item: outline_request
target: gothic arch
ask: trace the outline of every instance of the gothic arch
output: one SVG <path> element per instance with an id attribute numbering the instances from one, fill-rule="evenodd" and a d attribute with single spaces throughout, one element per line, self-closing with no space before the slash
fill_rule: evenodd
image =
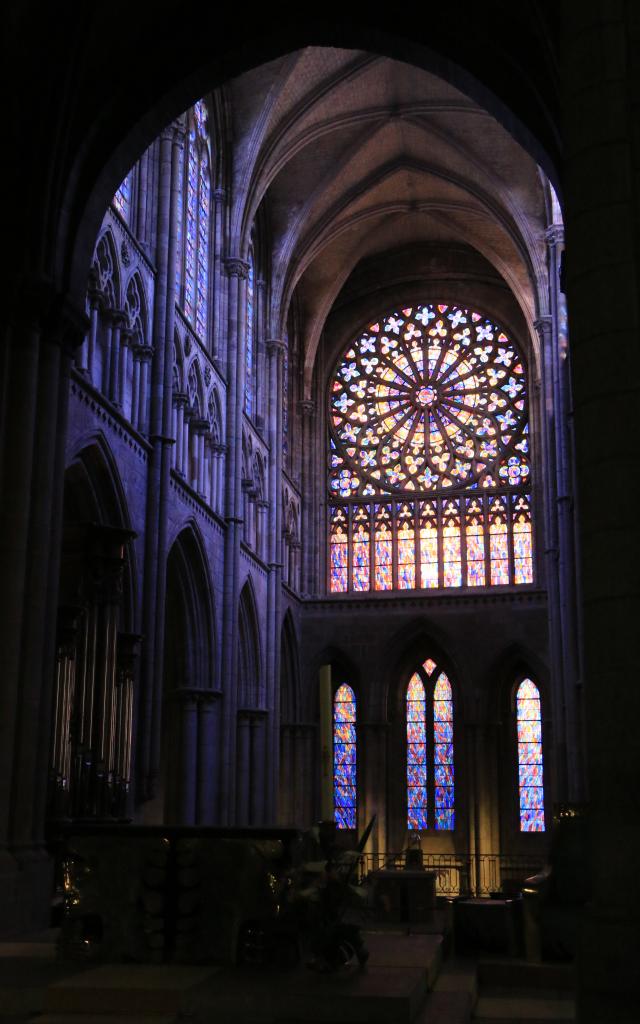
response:
<path id="1" fill-rule="evenodd" d="M 215 616 L 207 557 L 198 528 L 194 523 L 190 523 L 181 529 L 171 544 L 167 560 L 167 600 L 177 618 L 179 632 L 182 637 L 182 650 L 173 652 L 180 655 L 180 668 L 174 679 L 174 687 L 215 689 Z M 168 647 L 172 631 L 167 621 L 166 631 Z"/>
<path id="2" fill-rule="evenodd" d="M 74 525 L 95 523 L 105 527 L 114 527 L 126 531 L 133 531 L 126 495 L 115 458 L 103 433 L 93 433 L 78 439 L 65 471 L 63 515 L 68 538 Z M 136 557 L 134 543 L 129 538 L 125 548 L 126 553 L 123 583 L 122 626 L 131 632 L 135 629 L 139 613 L 138 605 Z M 67 588 L 73 585 L 69 576 L 73 576 L 75 560 L 65 558 L 65 541 L 61 561 L 61 604 L 65 599 Z"/>
<path id="3" fill-rule="evenodd" d="M 255 593 L 250 575 L 241 590 L 238 607 L 239 636 L 238 653 L 238 678 L 237 691 L 239 708 L 258 709 L 263 706 L 265 696 L 262 668 L 262 658 L 259 623 Z"/>

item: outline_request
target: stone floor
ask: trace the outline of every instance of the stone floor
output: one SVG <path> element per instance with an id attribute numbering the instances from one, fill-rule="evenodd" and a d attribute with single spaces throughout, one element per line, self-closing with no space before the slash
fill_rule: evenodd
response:
<path id="1" fill-rule="evenodd" d="M 564 966 L 532 964 L 512 959 L 443 956 L 447 946 L 442 935 L 408 933 L 386 928 L 365 933 L 371 956 L 365 970 L 349 969 L 334 975 L 318 974 L 302 966 L 287 969 L 160 966 L 132 964 L 98 966 L 62 963 L 55 958 L 55 933 L 32 936 L 26 942 L 0 943 L 0 1024 L 187 1024 L 311 1024 L 359 1022 L 377 1024 L 563 1024 L 574 1019 L 573 970 Z"/>

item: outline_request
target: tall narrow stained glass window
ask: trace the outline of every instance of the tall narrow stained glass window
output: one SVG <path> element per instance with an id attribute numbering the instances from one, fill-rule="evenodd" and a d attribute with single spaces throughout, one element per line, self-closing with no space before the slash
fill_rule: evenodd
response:
<path id="1" fill-rule="evenodd" d="M 539 690 L 531 679 L 526 678 L 519 684 L 516 697 L 519 791 L 520 832 L 545 832 L 541 706 Z"/>
<path id="2" fill-rule="evenodd" d="M 534 561 L 531 508 L 527 376 L 521 356 L 503 329 L 483 314 L 461 306 L 446 304 L 427 304 L 390 311 L 369 326 L 344 350 L 331 379 L 329 391 L 329 522 L 334 523 L 336 509 L 342 508 L 348 522 L 347 581 L 329 572 L 329 591 L 350 592 L 520 585 L 533 583 Z M 362 570 L 363 536 L 371 537 L 367 583 Z M 329 532 L 329 563 L 334 563 L 334 536 Z"/>
<path id="3" fill-rule="evenodd" d="M 410 831 L 424 830 L 433 827 L 437 830 L 452 831 L 455 827 L 453 719 L 453 701 L 451 685 L 447 676 L 432 659 L 427 659 L 411 677 L 406 692 L 406 710 L 407 768 L 406 772 L 407 792 L 407 826 Z"/>
<path id="4" fill-rule="evenodd" d="M 335 821 L 338 829 L 355 829 L 357 812 L 357 749 L 356 726 L 356 700 L 354 692 L 348 684 L 344 683 L 336 690 L 333 705 L 334 794 Z"/>
<path id="5" fill-rule="evenodd" d="M 184 166 L 181 170 L 178 205 L 178 250 L 176 264 L 176 294 L 186 316 L 201 340 L 206 341 L 207 329 L 209 278 L 209 260 L 211 225 L 211 164 L 207 109 L 203 100 L 199 100 L 187 113 L 187 133 Z"/>
<path id="6" fill-rule="evenodd" d="M 124 220 L 128 223 L 129 219 L 131 203 L 132 185 L 133 172 L 129 172 L 120 185 L 113 198 L 113 205 Z"/>
<path id="7" fill-rule="evenodd" d="M 246 295 L 246 335 L 245 358 L 245 383 L 244 406 L 247 415 L 252 417 L 254 410 L 254 321 L 255 305 L 254 300 L 255 274 L 253 250 L 251 250 L 249 256 L 249 264 Z"/>

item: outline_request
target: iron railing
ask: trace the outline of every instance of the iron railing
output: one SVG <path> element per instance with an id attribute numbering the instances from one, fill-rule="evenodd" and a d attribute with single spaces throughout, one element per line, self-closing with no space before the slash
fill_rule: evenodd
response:
<path id="1" fill-rule="evenodd" d="M 423 853 L 422 866 L 425 870 L 437 872 L 436 895 L 444 897 L 468 896 L 487 897 L 497 893 L 513 894 L 519 891 L 526 878 L 540 873 L 544 868 L 544 858 L 513 854 L 445 854 Z M 406 853 L 363 853 L 360 869 L 362 882 L 372 870 L 384 868 L 402 871 L 406 866 Z"/>

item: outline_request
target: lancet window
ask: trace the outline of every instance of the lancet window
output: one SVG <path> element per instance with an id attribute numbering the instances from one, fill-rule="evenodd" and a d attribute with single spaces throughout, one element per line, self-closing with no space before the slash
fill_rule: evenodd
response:
<path id="1" fill-rule="evenodd" d="M 406 690 L 406 756 L 407 826 L 410 831 L 419 831 L 432 828 L 449 832 L 455 828 L 455 803 L 453 725 L 453 700 L 451 684 L 447 676 L 432 659 L 427 659 L 411 677 Z"/>
<path id="2" fill-rule="evenodd" d="M 518 686 L 516 697 L 516 709 L 518 760 L 518 779 L 520 831 L 527 832 L 545 832 L 543 769 L 541 704 L 539 689 L 531 679 L 525 678 Z"/>
<path id="3" fill-rule="evenodd" d="M 357 795 L 357 750 L 356 727 L 356 699 L 353 689 L 344 682 L 336 691 L 333 704 L 334 791 L 335 821 L 338 829 L 356 829 Z"/>
<path id="4" fill-rule="evenodd" d="M 187 113 L 187 131 L 182 182 L 179 191 L 178 216 L 178 255 L 176 267 L 176 294 L 186 316 L 201 340 L 206 341 L 209 280 L 209 261 L 211 206 L 211 161 L 207 109 L 203 100 L 199 100 Z"/>
<path id="5" fill-rule="evenodd" d="M 331 380 L 329 398 L 329 591 L 336 593 L 515 585 L 533 583 L 533 549 L 531 503 L 529 424 L 526 368 L 516 348 L 503 329 L 481 313 L 451 304 L 426 304 L 390 312 L 366 328 L 343 353 Z"/>

